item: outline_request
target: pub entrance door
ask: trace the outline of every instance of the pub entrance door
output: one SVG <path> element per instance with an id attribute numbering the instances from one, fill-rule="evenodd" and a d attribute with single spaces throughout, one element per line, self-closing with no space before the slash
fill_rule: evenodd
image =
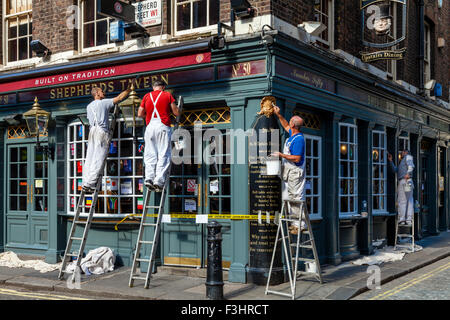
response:
<path id="1" fill-rule="evenodd" d="M 7 145 L 6 179 L 6 248 L 10 250 L 28 253 L 31 253 L 36 250 L 46 250 L 48 246 L 48 158 L 42 151 L 38 152 L 35 148 L 35 143 L 29 144 L 13 144 Z"/>
<path id="2" fill-rule="evenodd" d="M 190 149 L 190 160 L 180 164 L 172 163 L 168 196 L 168 212 L 174 215 L 170 223 L 163 223 L 162 234 L 162 256 L 164 265 L 173 265 L 193 267 L 205 267 L 207 260 L 207 224 L 196 222 L 196 216 L 201 215 L 208 215 L 208 221 L 217 220 L 222 226 L 222 262 L 225 269 L 231 265 L 231 224 L 229 219 L 212 219 L 212 215 L 231 214 L 231 168 L 226 151 L 227 145 L 227 125 L 217 125 L 209 127 L 203 127 L 197 133 L 196 140 L 194 130 L 189 130 L 191 138 Z M 222 148 L 218 148 L 220 141 L 222 141 Z M 197 138 L 201 131 L 201 139 Z"/>

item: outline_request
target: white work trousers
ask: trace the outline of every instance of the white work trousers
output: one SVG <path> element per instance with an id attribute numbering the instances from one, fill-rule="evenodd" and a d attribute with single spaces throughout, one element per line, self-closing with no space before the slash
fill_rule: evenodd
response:
<path id="1" fill-rule="evenodd" d="M 156 185 L 163 186 L 170 166 L 171 156 L 171 128 L 165 125 L 157 119 L 152 119 L 152 121 L 147 125 L 144 136 L 145 146 L 144 152 L 145 174 L 145 181 L 151 181 Z"/>
<path id="2" fill-rule="evenodd" d="M 414 206 L 413 191 L 407 192 L 405 192 L 405 186 L 407 182 L 407 180 L 405 179 L 401 179 L 398 184 L 398 195 L 397 199 L 398 201 L 398 212 L 399 222 L 407 220 L 408 221 L 412 221 L 413 214 L 414 210 Z"/>
<path id="3" fill-rule="evenodd" d="M 305 200 L 305 172 L 304 167 L 299 167 L 291 165 L 283 167 L 283 179 L 282 188 L 283 200 Z M 288 207 L 291 218 L 298 218 L 300 214 L 300 204 L 296 204 L 292 203 L 289 209 Z M 293 226 L 294 225 L 298 227 L 298 222 L 293 222 Z"/>
<path id="4" fill-rule="evenodd" d="M 82 183 L 83 187 L 96 188 L 97 181 L 104 161 L 107 156 L 109 148 L 108 141 L 109 133 L 97 126 L 92 126 L 89 132 L 88 145 L 86 153 L 86 157 L 83 169 L 83 181 Z"/>

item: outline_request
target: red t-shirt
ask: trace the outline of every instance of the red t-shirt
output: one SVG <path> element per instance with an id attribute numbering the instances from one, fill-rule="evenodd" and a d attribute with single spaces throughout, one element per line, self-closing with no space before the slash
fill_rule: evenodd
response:
<path id="1" fill-rule="evenodd" d="M 161 119 L 161 122 L 167 126 L 171 126 L 171 121 L 170 117 L 171 113 L 171 103 L 175 102 L 175 100 L 171 94 L 171 93 L 163 91 L 157 102 L 156 107 L 158 112 Z M 148 93 L 145 95 L 141 103 L 141 107 L 145 109 L 146 115 L 146 124 L 148 125 L 151 119 L 154 110 L 154 106 L 152 100 L 149 95 L 151 94 L 155 103 L 158 96 L 161 91 L 157 90 Z M 154 117 L 157 117 L 156 112 Z"/>

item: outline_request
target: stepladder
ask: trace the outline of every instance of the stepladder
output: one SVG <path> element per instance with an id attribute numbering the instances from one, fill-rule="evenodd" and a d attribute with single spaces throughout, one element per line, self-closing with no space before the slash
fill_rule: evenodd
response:
<path id="1" fill-rule="evenodd" d="M 411 220 L 404 224 L 399 221 L 398 215 L 396 216 L 395 221 L 395 239 L 394 250 L 405 251 L 409 253 L 415 252 L 415 234 L 414 217 L 413 213 Z"/>
<path id="2" fill-rule="evenodd" d="M 99 177 L 98 175 L 95 189 L 91 193 L 82 188 L 76 207 L 71 228 L 67 242 L 58 277 L 58 279 L 62 280 L 65 273 L 70 273 L 67 269 L 69 263 L 73 260 L 75 265 L 72 272 L 72 283 L 81 273 L 81 263 L 87 240 L 90 228 L 96 208 L 99 192 L 102 187 L 102 181 L 107 155 L 105 155 L 101 167 Z M 116 103 L 114 107 L 114 112 L 110 121 L 109 134 L 107 144 L 109 147 L 116 126 L 119 113 L 119 107 Z M 89 210 L 86 219 L 82 219 L 82 210 L 89 208 Z M 73 246 L 75 241 L 80 243 L 77 251 L 72 251 Z M 92 197 L 90 205 L 87 204 L 86 199 L 88 197 Z M 82 234 L 80 237 L 77 232 L 82 228 Z"/>
<path id="3" fill-rule="evenodd" d="M 129 287 L 134 287 L 134 280 L 145 280 L 144 288 L 148 289 L 150 284 L 151 276 L 155 264 L 156 252 L 159 244 L 159 240 L 161 229 L 161 224 L 167 190 L 169 182 L 168 177 L 161 192 L 156 192 L 147 188 L 146 194 L 144 200 L 144 205 L 137 240 L 129 281 Z M 146 228 L 153 228 L 153 235 L 152 240 L 144 240 L 145 232 Z M 144 276 L 137 272 L 138 266 L 142 263 L 147 263 L 147 270 Z M 158 202 L 156 198 L 158 194 L 160 194 L 159 205 L 149 205 L 152 192 L 155 194 L 155 201 Z M 149 259 L 145 257 L 144 250 L 146 246 L 150 246 L 150 252 Z M 153 216 L 153 221 L 148 223 L 148 218 Z M 156 214 L 149 211 L 157 210 Z"/>
<path id="4" fill-rule="evenodd" d="M 298 278 L 315 277 L 322 285 L 323 281 L 320 264 L 310 220 L 305 201 L 301 200 L 283 200 L 280 217 L 276 222 L 278 225 L 266 288 L 265 294 L 274 294 L 289 297 L 294 300 L 296 293 L 296 285 Z M 290 288 L 290 292 L 280 291 L 270 289 L 270 283 L 276 252 L 280 245 L 284 258 L 288 275 Z M 305 270 L 299 270 L 299 263 L 303 263 Z"/>

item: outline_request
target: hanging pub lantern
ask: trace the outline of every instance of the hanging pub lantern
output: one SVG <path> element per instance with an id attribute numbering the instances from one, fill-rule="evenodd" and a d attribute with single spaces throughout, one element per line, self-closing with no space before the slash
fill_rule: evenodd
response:
<path id="1" fill-rule="evenodd" d="M 23 114 L 23 117 L 26 121 L 30 137 L 36 136 L 37 140 L 36 145 L 36 151 L 42 151 L 53 160 L 53 150 L 47 146 L 41 146 L 39 140 L 39 136 L 47 135 L 48 126 L 50 118 L 51 113 L 44 110 L 40 108 L 37 97 L 35 97 L 34 103 L 31 109 Z"/>
<path id="2" fill-rule="evenodd" d="M 34 103 L 31 110 L 27 111 L 23 115 L 26 121 L 30 136 L 37 136 L 39 139 L 39 135 L 43 135 L 47 134 L 48 124 L 50 117 L 50 113 L 40 108 L 37 97 L 35 97 Z"/>
<path id="3" fill-rule="evenodd" d="M 140 127 L 144 126 L 144 119 L 138 117 L 138 110 L 141 104 L 142 99 L 140 99 L 134 90 L 134 85 L 131 86 L 131 91 L 128 97 L 118 105 L 121 107 L 122 112 L 125 122 L 125 126 L 129 128 L 134 127 Z"/>

